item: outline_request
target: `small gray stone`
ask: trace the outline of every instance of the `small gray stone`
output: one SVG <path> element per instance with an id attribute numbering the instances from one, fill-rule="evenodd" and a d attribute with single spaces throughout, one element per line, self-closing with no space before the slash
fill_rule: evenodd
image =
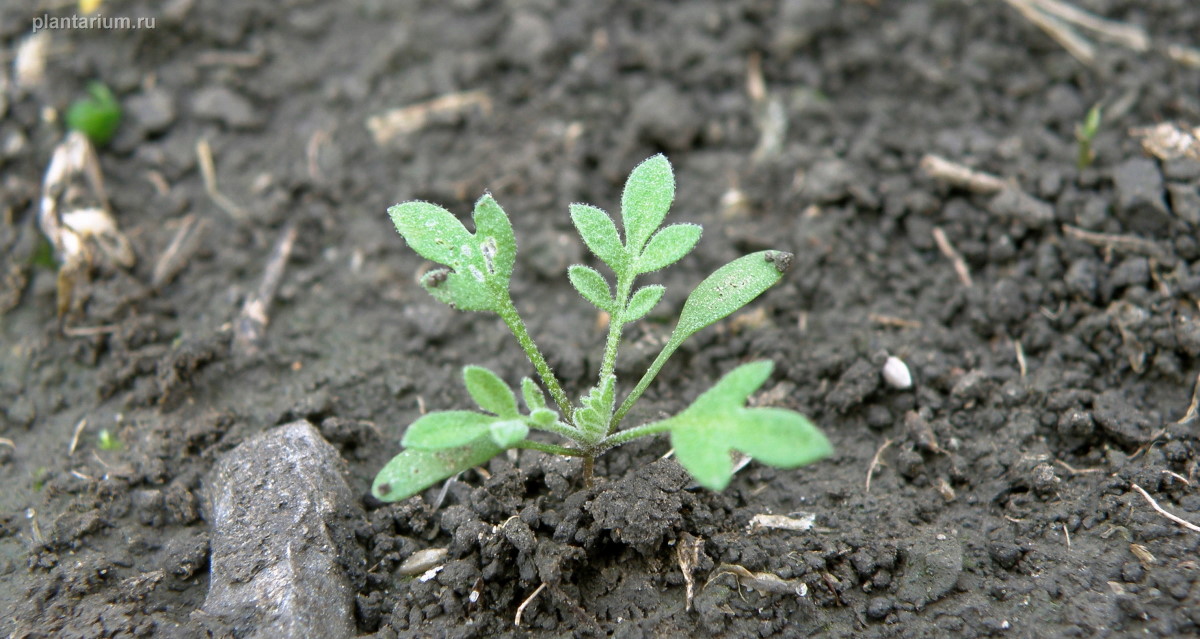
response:
<path id="1" fill-rule="evenodd" d="M 846 162 L 840 159 L 832 158 L 816 162 L 805 174 L 803 186 L 803 195 L 807 198 L 819 203 L 829 203 L 844 199 L 847 195 L 850 187 L 858 178 L 858 173 Z"/>
<path id="2" fill-rule="evenodd" d="M 228 127 L 238 129 L 252 129 L 261 126 L 262 120 L 248 99 L 223 86 L 201 88 L 192 98 L 191 104 L 193 113 L 199 118 L 216 121 Z"/>
<path id="3" fill-rule="evenodd" d="M 691 148 L 700 131 L 702 120 L 688 96 L 669 85 L 660 85 L 648 91 L 637 100 L 632 109 L 631 120 L 639 137 L 647 142 L 660 145 L 670 151 L 684 151 Z"/>
<path id="4" fill-rule="evenodd" d="M 201 610 L 193 616 L 217 637 L 236 628 L 239 636 L 255 639 L 274 637 L 343 638 L 355 636 L 354 591 L 347 568 L 360 572 L 365 569 L 365 559 L 353 536 L 353 523 L 364 516 L 343 476 L 341 456 L 309 422 L 302 420 L 260 434 L 222 456 L 206 483 L 206 510 L 212 527 L 209 593 Z"/>
<path id="5" fill-rule="evenodd" d="M 135 126 L 139 128 L 145 135 L 153 135 L 163 132 L 173 124 L 176 118 L 176 112 L 174 100 L 168 92 L 160 88 L 155 88 L 129 98 L 125 103 L 126 110 Z"/>
<path id="6" fill-rule="evenodd" d="M 1172 209 L 1176 217 L 1194 227 L 1200 227 L 1200 186 L 1196 185 L 1172 182 L 1167 185 Z"/>
<path id="7" fill-rule="evenodd" d="M 1055 216 L 1053 207 L 1049 203 L 1038 199 L 1013 186 L 1009 186 L 1003 189 L 988 202 L 987 209 L 992 213 L 1005 218 L 1019 220 L 1033 228 L 1040 228 L 1054 221 Z"/>
<path id="8" fill-rule="evenodd" d="M 1158 424 L 1148 415 L 1134 407 L 1122 391 L 1111 389 L 1098 394 L 1093 401 L 1093 414 L 1095 421 L 1108 436 L 1122 446 L 1139 446 L 1149 441 L 1153 431 Z"/>
<path id="9" fill-rule="evenodd" d="M 1113 178 L 1117 200 L 1117 215 L 1131 232 L 1155 235 L 1165 235 L 1169 233 L 1172 219 L 1164 198 L 1164 185 L 1162 175 L 1155 161 L 1144 158 L 1133 158 L 1113 168 Z"/>
<path id="10" fill-rule="evenodd" d="M 962 548 L 956 537 L 950 534 L 939 534 L 934 537 L 920 540 L 913 544 L 907 551 L 906 565 L 899 581 L 899 587 L 896 594 L 897 598 L 921 608 L 942 598 L 955 586 L 962 571 Z"/>

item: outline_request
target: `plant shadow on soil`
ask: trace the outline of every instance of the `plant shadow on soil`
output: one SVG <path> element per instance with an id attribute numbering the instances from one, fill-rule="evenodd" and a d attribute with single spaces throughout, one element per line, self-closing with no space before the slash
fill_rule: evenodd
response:
<path id="1" fill-rule="evenodd" d="M 1200 522 L 1197 423 L 1184 419 L 1200 364 L 1200 161 L 1149 158 L 1128 129 L 1174 120 L 1200 125 L 1200 73 L 1161 52 L 1102 47 L 1098 63 L 1086 68 L 1002 2 L 511 2 L 252 2 L 113 3 L 113 15 L 156 16 L 154 29 L 54 30 L 45 81 L 33 90 L 6 89 L 0 144 L 4 200 L 0 408 L 0 633 L 17 637 L 204 636 L 192 617 L 207 593 L 210 534 L 200 495 L 214 460 L 254 433 L 308 418 L 345 458 L 368 515 L 355 532 L 370 566 L 355 593 L 358 631 L 379 636 L 1177 636 L 1200 633 L 1200 536 L 1155 512 L 1134 484 L 1182 519 Z M 707 231 L 694 254 L 656 278 L 669 289 L 656 311 L 630 329 L 618 370 L 626 385 L 657 353 L 686 294 L 705 274 L 742 253 L 773 247 L 797 254 L 790 275 L 743 313 L 698 335 L 675 356 L 628 423 L 675 412 L 738 362 L 770 357 L 777 371 L 758 401 L 804 411 L 831 436 L 835 458 L 795 472 L 748 465 L 721 495 L 694 488 L 660 441 L 631 444 L 598 460 L 599 485 L 581 490 L 577 463 L 526 451 L 463 474 L 433 511 L 437 490 L 387 506 L 369 499 L 367 486 L 420 411 L 466 407 L 460 366 L 484 364 L 514 383 L 530 368 L 497 319 L 440 307 L 413 282 L 422 265 L 388 225 L 386 206 L 419 197 L 464 213 L 486 189 L 510 212 L 521 248 L 512 294 L 554 369 L 578 393 L 596 375 L 603 331 L 564 278 L 567 265 L 585 259 L 567 216 L 567 203 L 584 200 L 614 211 L 622 179 L 639 160 L 661 150 L 672 158 L 680 190 L 670 221 L 702 223 Z M 126 121 L 99 157 L 118 219 L 140 258 L 132 271 L 97 269 L 64 336 L 55 319 L 55 273 L 36 265 L 35 209 L 43 170 L 61 133 L 44 109 L 62 109 L 94 78 L 104 79 L 126 108 Z M 289 222 L 298 232 L 260 353 L 241 356 L 229 345 L 243 300 L 255 290 L 274 241 Z M 1197 45 L 1200 6 L 1187 0 L 1079 3 L 1144 26 L 1159 44 Z M 929 152 L 1011 179 L 1022 197 L 975 194 L 934 181 L 917 167 Z M 379 145 L 365 122 L 388 110 L 452 94 L 462 103 Z M 173 281 L 151 288 L 154 267 L 189 214 L 206 224 Z M 1077 170 L 1074 128 L 1097 101 L 1107 105 L 1091 168 Z M 403 559 L 427 547 L 447 547 L 447 563 L 427 582 L 395 574 Z M 0 23 L 7 51 L 27 38 L 28 12 L 6 4 Z M 907 391 L 887 387 L 878 373 L 889 353 L 906 361 L 917 384 Z M 816 517 L 808 532 L 750 527 L 763 512 Z M 204 188 L 197 141 L 210 142 L 224 207 Z M 690 607 L 679 545 L 699 543 Z M 121 450 L 99 449 L 100 429 L 116 434 Z M 774 574 L 781 589 L 746 576 Z M 960 274 L 939 242 L 962 258 Z"/>

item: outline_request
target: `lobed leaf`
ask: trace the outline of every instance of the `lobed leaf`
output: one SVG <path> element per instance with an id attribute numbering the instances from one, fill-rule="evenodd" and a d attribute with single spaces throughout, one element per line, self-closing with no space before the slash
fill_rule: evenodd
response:
<path id="1" fill-rule="evenodd" d="M 730 450 L 737 450 L 769 465 L 782 468 L 793 468 L 814 462 L 832 454 L 832 447 L 826 437 L 805 417 L 793 411 L 777 408 L 746 408 L 744 404 L 751 393 L 758 389 L 770 375 L 773 365 L 770 361 L 759 361 L 740 366 L 727 374 L 681 413 L 664 421 L 669 426 L 677 460 L 702 486 L 714 490 L 723 490 L 732 478 L 733 468 Z"/>
<path id="2" fill-rule="evenodd" d="M 409 426 L 401 442 L 405 448 L 425 450 L 439 450 L 462 446 L 483 436 L 492 422 L 497 421 L 496 417 L 475 412 L 458 410 L 433 412 L 423 416 Z"/>
<path id="3" fill-rule="evenodd" d="M 661 299 L 665 291 L 665 287 L 661 285 L 649 285 L 641 288 L 633 294 L 626 309 L 624 317 L 624 322 L 633 322 L 640 319 L 650 312 L 653 308 Z"/>
<path id="4" fill-rule="evenodd" d="M 511 418 L 519 415 L 515 396 L 506 383 L 493 372 L 481 366 L 468 366 L 463 369 L 464 383 L 470 395 L 481 409 L 505 418 Z"/>
<path id="5" fill-rule="evenodd" d="M 692 292 L 686 301 L 678 323 L 671 338 L 671 342 L 679 342 L 698 331 L 726 317 L 747 304 L 780 280 L 790 264 L 791 254 L 778 251 L 762 251 L 741 257 L 720 268 L 699 284 Z"/>
<path id="6" fill-rule="evenodd" d="M 590 267 L 576 264 L 569 267 L 568 274 L 570 282 L 584 298 L 598 308 L 612 314 L 615 310 L 615 304 L 609 284 L 599 272 Z"/>
<path id="7" fill-rule="evenodd" d="M 671 165 L 664 155 L 658 154 L 642 162 L 631 173 L 624 187 L 621 204 L 622 216 L 625 230 L 626 248 L 630 255 L 639 255 L 647 241 L 663 222 L 673 201 L 675 192 L 675 181 Z"/>
<path id="8" fill-rule="evenodd" d="M 655 271 L 671 265 L 692 251 L 700 238 L 702 229 L 698 224 L 674 224 L 661 229 L 653 236 L 637 260 L 636 273 L 640 274 Z"/>
<path id="9" fill-rule="evenodd" d="M 386 502 L 396 501 L 408 498 L 433 485 L 466 470 L 483 464 L 504 450 L 487 437 L 482 437 L 464 446 L 440 450 L 428 450 L 406 449 L 396 456 L 377 474 L 372 487 L 372 493 L 376 498 Z"/>
<path id="10" fill-rule="evenodd" d="M 617 273 L 621 273 L 628 269 L 629 256 L 619 236 L 614 222 L 606 212 L 596 207 L 585 204 L 570 204 L 570 211 L 572 220 L 588 249 Z"/>
<path id="11" fill-rule="evenodd" d="M 437 299 L 462 310 L 498 310 L 507 298 L 507 291 L 516 253 L 515 237 L 506 214 L 489 194 L 476 201 L 473 217 L 477 231 L 473 235 L 446 209 L 427 202 L 411 201 L 389 207 L 388 212 L 397 230 L 420 256 L 449 268 L 434 269 L 422 278 L 421 284 Z"/>
<path id="12" fill-rule="evenodd" d="M 489 425 L 489 436 L 493 443 L 502 448 L 507 449 L 526 438 L 529 432 L 529 426 L 521 419 L 496 421 Z"/>

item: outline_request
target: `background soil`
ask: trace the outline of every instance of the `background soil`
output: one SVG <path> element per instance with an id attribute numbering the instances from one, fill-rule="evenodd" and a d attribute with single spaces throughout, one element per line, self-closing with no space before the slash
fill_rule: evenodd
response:
<path id="1" fill-rule="evenodd" d="M 206 595 L 209 530 L 198 497 L 214 459 L 251 435 L 298 418 L 311 419 L 345 456 L 367 513 L 356 534 L 370 561 L 357 586 L 359 631 L 391 636 L 517 636 L 515 609 L 543 582 L 549 586 L 522 614 L 534 636 L 1178 636 L 1200 633 L 1200 536 L 1155 513 L 1135 484 L 1176 515 L 1200 522 L 1197 423 L 1185 417 L 1200 364 L 1200 162 L 1149 160 L 1128 129 L 1173 120 L 1200 125 L 1200 71 L 1163 54 L 1167 44 L 1196 46 L 1200 7 L 1189 0 L 1080 0 L 1081 7 L 1147 28 L 1156 46 L 1140 54 L 1105 45 L 1089 69 L 1000 1 L 502 2 L 105 2 L 104 14 L 157 18 L 153 30 L 54 30 L 44 84 L 26 91 L 8 84 L 1 134 L 4 293 L 12 300 L 0 336 L 0 481 L 0 632 L 17 637 L 200 636 L 191 615 Z M 420 410 L 466 407 L 458 369 L 476 362 L 515 382 L 530 368 L 495 316 L 456 313 L 436 303 L 413 282 L 422 264 L 390 227 L 384 208 L 402 199 L 427 198 L 463 215 L 486 189 L 510 212 L 521 248 L 512 295 L 561 378 L 577 393 L 590 385 L 603 336 L 593 311 L 566 285 L 565 266 L 585 259 L 566 212 L 572 200 L 616 210 L 622 181 L 635 163 L 660 150 L 674 162 L 680 191 L 671 218 L 705 225 L 698 251 L 658 277 L 669 292 L 649 319 L 631 328 L 619 371 L 628 379 L 655 354 L 687 292 L 708 272 L 741 253 L 771 247 L 797 253 L 792 273 L 744 313 L 692 339 L 647 394 L 633 421 L 678 410 L 722 373 L 751 358 L 772 358 L 777 370 L 761 401 L 802 410 L 823 426 L 838 450 L 832 459 L 795 472 L 748 465 L 722 495 L 693 488 L 657 440 L 600 459 L 601 485 L 581 492 L 576 464 L 525 453 L 463 476 L 434 513 L 422 499 L 384 506 L 368 498 L 368 484 Z M 42 173 L 62 129 L 54 117 L 96 77 L 110 85 L 127 110 L 119 135 L 99 156 L 118 219 L 140 258 L 132 271 L 100 269 L 63 335 L 55 319 L 54 271 L 36 265 L 35 207 Z M 287 224 L 298 232 L 261 352 L 247 357 L 231 350 L 232 326 Z M 929 152 L 1011 179 L 1030 198 L 1014 202 L 946 187 L 917 168 Z M 466 91 L 468 106 L 379 145 L 365 123 L 379 113 Z M 170 284 L 150 287 L 153 269 L 187 215 L 204 222 L 202 241 Z M 1106 105 L 1093 167 L 1077 170 L 1074 128 L 1096 102 Z M 449 563 L 428 583 L 395 574 L 400 561 L 424 547 L 449 547 Z M 0 10 L 5 52 L 27 38 L 32 16 L 72 10 L 11 5 Z M 812 531 L 748 530 L 757 513 L 815 515 Z M 740 586 L 721 563 L 789 580 L 781 594 Z M 206 192 L 196 157 L 198 140 L 211 144 L 224 208 Z M 907 361 L 917 385 L 897 392 L 879 379 L 887 353 Z M 676 548 L 702 539 L 691 611 Z M 970 286 L 936 244 L 938 232 L 963 256 Z M 1064 225 L 1138 241 L 1087 242 Z M 123 450 L 98 449 L 101 428 L 117 434 Z"/>

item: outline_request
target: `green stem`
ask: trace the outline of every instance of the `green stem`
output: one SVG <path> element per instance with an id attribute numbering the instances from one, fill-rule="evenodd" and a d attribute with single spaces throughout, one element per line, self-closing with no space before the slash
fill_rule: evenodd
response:
<path id="1" fill-rule="evenodd" d="M 670 430 L 669 420 L 662 420 L 618 432 L 607 437 L 601 442 L 601 446 L 606 449 L 626 443 L 637 438 L 658 434 Z"/>
<path id="2" fill-rule="evenodd" d="M 551 454 L 586 457 L 586 453 L 580 450 L 547 443 L 539 442 L 529 440 L 525 440 L 513 445 L 514 448 L 532 449 Z"/>
<path id="3" fill-rule="evenodd" d="M 571 420 L 573 413 L 569 400 L 552 370 L 530 336 L 524 324 L 510 298 L 506 295 L 503 299 L 503 303 L 497 312 L 517 340 L 531 362 L 535 367 L 542 381 L 557 404 L 564 419 Z"/>
<path id="4" fill-rule="evenodd" d="M 626 398 L 614 414 L 608 432 L 614 432 L 625 415 L 657 375 L 665 363 L 687 336 L 682 339 L 673 339 L 667 343 L 635 387 Z"/>
<path id="5" fill-rule="evenodd" d="M 618 274 L 617 285 L 616 310 L 610 318 L 608 336 L 607 336 L 600 375 L 601 383 L 609 375 L 613 374 L 617 357 L 618 348 L 624 324 L 624 319 L 631 289 L 633 284 L 634 277 L 627 277 Z"/>

